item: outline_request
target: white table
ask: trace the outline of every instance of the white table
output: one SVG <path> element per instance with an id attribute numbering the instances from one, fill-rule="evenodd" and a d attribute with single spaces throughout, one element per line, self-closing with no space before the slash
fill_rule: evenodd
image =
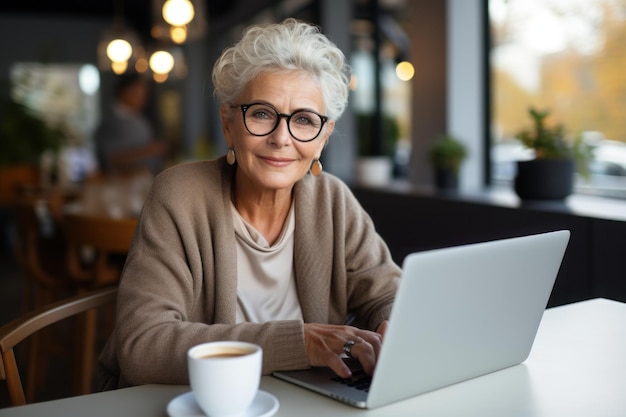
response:
<path id="1" fill-rule="evenodd" d="M 596 299 L 550 309 L 545 312 L 531 355 L 523 364 L 374 410 L 357 409 L 270 377 L 263 377 L 261 388 L 276 395 L 281 403 L 277 416 L 390 416 L 399 417 L 403 416 L 524 417 L 621 417 L 626 416 L 626 304 L 603 299 Z M 0 416 L 46 416 L 141 417 L 166 416 L 166 406 L 171 399 L 189 390 L 187 386 L 148 385 L 0 410 Z"/>

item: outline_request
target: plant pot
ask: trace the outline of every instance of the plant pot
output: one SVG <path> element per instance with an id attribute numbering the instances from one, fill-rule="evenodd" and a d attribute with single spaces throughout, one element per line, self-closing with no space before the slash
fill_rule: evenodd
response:
<path id="1" fill-rule="evenodd" d="M 517 175 L 514 183 L 515 191 L 520 198 L 524 200 L 562 200 L 571 194 L 573 190 L 575 163 L 572 159 L 536 159 L 527 161 L 517 161 Z"/>
<path id="2" fill-rule="evenodd" d="M 437 189 L 442 190 L 452 191 L 458 189 L 458 172 L 451 169 L 440 168 L 436 168 L 434 172 L 435 176 L 435 185 Z"/>
<path id="3" fill-rule="evenodd" d="M 393 167 L 393 161 L 391 157 L 387 156 L 373 156 L 371 157 L 359 157 L 356 161 L 356 177 L 358 184 L 373 186 L 383 186 L 387 185 L 391 182 Z"/>

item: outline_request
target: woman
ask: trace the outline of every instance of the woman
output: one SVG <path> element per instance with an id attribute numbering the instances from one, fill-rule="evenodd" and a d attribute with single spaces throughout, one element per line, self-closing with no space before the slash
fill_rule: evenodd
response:
<path id="1" fill-rule="evenodd" d="M 239 43 L 225 51 L 214 66 L 213 79 L 228 150 L 226 158 L 178 165 L 157 176 L 146 202 L 119 286 L 117 328 L 100 361 L 109 376 L 109 387 L 155 383 L 188 383 L 185 351 L 195 344 L 216 340 L 241 340 L 255 342 L 264 348 L 263 373 L 327 365 L 342 377 L 351 375 L 341 356 L 343 352 L 358 359 L 369 374 L 373 371 L 401 272 L 369 218 L 344 183 L 322 171 L 319 157 L 348 101 L 348 70 L 343 53 L 313 26 L 287 18 L 283 23 L 249 28 Z M 350 316 L 356 319 L 352 326 L 344 324 Z"/>

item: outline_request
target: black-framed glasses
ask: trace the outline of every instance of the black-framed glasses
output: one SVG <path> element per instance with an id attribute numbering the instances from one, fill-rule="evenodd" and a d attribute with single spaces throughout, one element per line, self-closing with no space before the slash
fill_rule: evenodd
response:
<path id="1" fill-rule="evenodd" d="M 251 103 L 232 106 L 241 110 L 245 126 L 249 133 L 255 136 L 266 136 L 273 132 L 279 125 L 281 118 L 285 118 L 287 123 L 288 130 L 293 138 L 301 142 L 308 142 L 317 138 L 328 118 L 313 111 L 303 109 L 294 111 L 292 114 L 284 114 L 279 112 L 275 107 L 270 104 L 262 103 Z"/>

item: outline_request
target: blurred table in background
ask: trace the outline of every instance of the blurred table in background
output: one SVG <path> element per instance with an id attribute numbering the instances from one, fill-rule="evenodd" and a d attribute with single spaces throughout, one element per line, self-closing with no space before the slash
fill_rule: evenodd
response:
<path id="1" fill-rule="evenodd" d="M 96 288 L 117 285 L 134 233 L 143 203 L 152 182 L 152 175 L 134 175 L 122 177 L 96 177 L 81 183 L 51 184 L 43 185 L 25 182 L 13 188 L 10 204 L 7 208 L 14 228 L 14 254 L 24 275 L 24 298 L 20 315 L 44 304 Z M 96 318 L 84 316 L 78 327 L 56 327 L 32 340 L 25 353 L 26 368 L 25 388 L 30 402 L 52 389 L 47 384 L 47 369 L 60 360 L 69 362 L 63 372 L 69 374 L 76 373 L 72 379 L 75 385 L 67 387 L 68 395 L 91 393 L 91 378 L 96 352 L 112 330 L 115 315 L 113 307 L 102 312 L 102 326 L 97 326 Z M 61 348 L 68 338 L 89 342 L 95 353 L 86 356 L 85 363 L 75 367 L 73 351 Z M 87 333 L 76 329 L 88 329 Z"/>
<path id="2" fill-rule="evenodd" d="M 148 174 L 138 174 L 133 176 L 121 177 L 107 177 L 95 178 L 82 184 L 79 198 L 75 199 L 64 206 L 63 212 L 68 213 L 88 215 L 100 217 L 107 217 L 117 219 L 138 217 L 153 180 L 152 176 Z"/>

